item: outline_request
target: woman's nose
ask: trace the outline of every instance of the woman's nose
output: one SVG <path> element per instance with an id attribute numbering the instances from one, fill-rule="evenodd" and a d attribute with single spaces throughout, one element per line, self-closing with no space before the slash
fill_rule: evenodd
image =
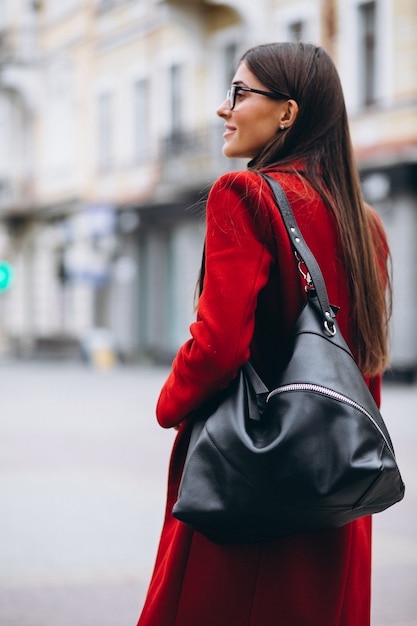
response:
<path id="1" fill-rule="evenodd" d="M 226 117 L 230 112 L 230 107 L 229 103 L 227 99 L 225 99 L 223 103 L 219 106 L 216 112 L 217 115 L 222 118 Z"/>

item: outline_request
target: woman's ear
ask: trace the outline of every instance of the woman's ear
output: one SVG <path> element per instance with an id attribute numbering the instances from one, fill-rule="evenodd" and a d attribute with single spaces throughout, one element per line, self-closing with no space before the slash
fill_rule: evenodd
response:
<path id="1" fill-rule="evenodd" d="M 298 114 L 299 107 L 296 101 L 292 99 L 287 100 L 282 108 L 280 119 L 280 129 L 287 129 L 292 126 Z"/>

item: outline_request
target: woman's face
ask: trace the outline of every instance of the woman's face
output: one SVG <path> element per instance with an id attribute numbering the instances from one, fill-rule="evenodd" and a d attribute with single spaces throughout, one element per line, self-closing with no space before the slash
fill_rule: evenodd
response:
<path id="1" fill-rule="evenodd" d="M 261 94 L 251 92 L 237 91 L 235 107 L 231 110 L 228 99 L 218 108 L 217 115 L 225 121 L 225 131 L 223 135 L 225 142 L 223 148 L 224 156 L 231 158 L 246 158 L 253 159 L 264 147 L 274 137 L 280 132 L 280 126 L 284 121 L 288 107 L 288 100 L 276 100 Z M 239 66 L 232 82 L 241 86 L 268 92 L 270 90 L 262 84 L 248 68 L 243 61 Z"/>

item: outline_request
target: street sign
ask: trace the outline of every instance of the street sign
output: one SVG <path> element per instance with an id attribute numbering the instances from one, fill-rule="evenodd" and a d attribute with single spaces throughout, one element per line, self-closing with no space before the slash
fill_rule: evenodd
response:
<path id="1" fill-rule="evenodd" d="M 11 286 L 13 278 L 13 272 L 12 268 L 10 264 L 4 261 L 0 260 L 0 291 L 5 291 Z"/>

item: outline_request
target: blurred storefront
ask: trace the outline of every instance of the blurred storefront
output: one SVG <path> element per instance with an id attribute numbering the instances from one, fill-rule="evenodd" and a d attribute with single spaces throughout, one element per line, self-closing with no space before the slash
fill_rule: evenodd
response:
<path id="1" fill-rule="evenodd" d="M 391 325 L 391 359 L 394 377 L 409 380 L 415 380 L 417 365 L 417 327 L 414 313 L 416 304 L 417 266 L 417 248 L 415 244 L 417 236 L 417 146 L 410 146 L 405 143 L 394 151 L 383 154 L 383 151 L 378 151 L 378 155 L 361 168 L 363 188 L 365 197 L 376 209 L 382 218 L 390 243 L 392 259 L 392 273 L 394 292 L 394 312 Z"/>
<path id="2" fill-rule="evenodd" d="M 222 156 L 222 121 L 216 121 L 215 110 L 224 98 L 239 54 L 250 45 L 269 40 L 306 40 L 323 44 L 335 60 L 341 73 L 365 195 L 381 214 L 389 235 L 395 270 L 395 314 L 393 319 L 392 358 L 394 368 L 412 373 L 417 370 L 417 333 L 411 320 L 416 272 L 414 234 L 417 229 L 416 169 L 417 157 L 417 0 L 225 0 L 72 0 L 19 3 L 3 0 L 0 21 L 0 108 L 2 140 L 0 144 L 0 257 L 14 265 L 14 287 L 0 294 L 3 317 L 1 335 L 5 349 L 25 356 L 38 353 L 76 354 L 94 332 L 103 328 L 113 337 L 118 356 L 126 360 L 139 358 L 170 359 L 186 336 L 194 314 L 194 294 L 204 237 L 204 199 L 214 179 L 223 172 L 245 164 L 229 162 Z"/>

